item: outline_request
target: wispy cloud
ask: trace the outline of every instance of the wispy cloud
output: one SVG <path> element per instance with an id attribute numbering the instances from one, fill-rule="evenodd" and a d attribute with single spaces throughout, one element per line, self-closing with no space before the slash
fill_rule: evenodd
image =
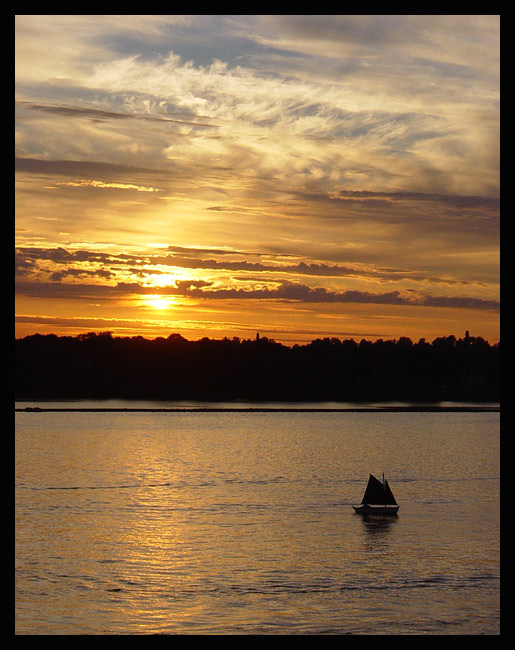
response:
<path id="1" fill-rule="evenodd" d="M 101 189 L 117 189 L 134 190 L 140 192 L 156 192 L 160 190 L 156 188 L 124 183 L 117 183 L 94 180 L 81 180 L 77 182 L 70 181 L 64 182 L 58 182 L 55 186 L 59 186 L 63 185 L 71 187 L 89 187 Z"/>
<path id="2" fill-rule="evenodd" d="M 273 73 L 255 56 L 224 60 L 217 58 L 202 66 L 172 50 L 177 22 L 161 18 L 163 41 L 171 47 L 166 54 L 160 49 L 152 57 L 142 48 L 137 55 L 99 50 L 97 59 L 73 68 L 74 85 L 83 93 L 101 90 L 102 102 L 88 98 L 89 106 L 84 106 L 84 98 L 69 86 L 66 96 L 76 96 L 76 105 L 53 105 L 25 100 L 25 106 L 62 119 L 82 116 L 88 120 L 79 129 L 102 151 L 103 120 L 117 122 L 120 136 L 125 133 L 123 122 L 132 119 L 163 122 L 164 128 L 176 127 L 174 134 L 162 132 L 154 141 L 152 154 L 158 159 L 182 160 L 198 165 L 213 164 L 213 159 L 223 158 L 226 167 L 282 178 L 306 178 L 309 174 L 353 186 L 376 186 L 379 173 L 389 189 L 437 189 L 451 192 L 480 186 L 489 194 L 495 191 L 492 172 L 487 165 L 494 163 L 498 77 L 478 56 L 478 49 L 492 62 L 496 62 L 495 16 L 488 19 L 391 16 L 277 16 L 222 21 L 222 26 L 241 36 L 246 28 L 248 42 L 262 43 L 264 55 L 272 46 L 286 57 Z M 324 62 L 324 75 L 288 74 L 289 52 L 303 53 L 303 61 Z M 81 50 L 87 49 L 92 35 L 90 16 L 73 20 Z M 198 38 L 198 30 L 207 19 L 199 18 L 179 25 L 183 38 Z M 50 36 L 59 33 L 64 20 L 41 17 L 35 22 Z M 36 83 L 44 95 L 61 79 L 53 62 L 46 84 Z M 334 62 L 342 57 L 356 62 L 356 70 L 341 72 Z M 102 30 L 114 29 L 112 17 L 100 24 L 94 42 L 102 42 Z M 121 21 L 112 36 L 123 32 L 132 21 Z M 46 142 L 52 146 L 53 123 L 49 121 Z M 471 44 L 488 35 L 480 48 Z M 30 71 L 22 68 L 19 77 L 28 78 Z M 131 133 L 136 145 L 143 134 Z M 19 18 L 21 32 L 28 19 Z M 216 127 L 212 132 L 198 130 L 207 126 Z M 177 111 L 190 120 L 176 119 Z M 148 21 L 156 29 L 159 19 Z M 478 179 L 478 164 L 484 171 Z M 438 29 L 430 37 L 432 25 Z"/>

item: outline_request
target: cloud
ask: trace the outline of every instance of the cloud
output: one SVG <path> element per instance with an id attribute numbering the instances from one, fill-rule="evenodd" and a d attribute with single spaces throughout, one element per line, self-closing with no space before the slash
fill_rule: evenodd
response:
<path id="1" fill-rule="evenodd" d="M 89 277 L 99 277 L 108 280 L 113 278 L 114 274 L 108 270 L 100 269 L 91 270 L 72 268 L 68 268 L 62 270 L 53 272 L 49 278 L 51 281 L 60 282 L 66 277 L 76 277 L 80 278 Z"/>
<path id="2" fill-rule="evenodd" d="M 393 202 L 403 202 L 418 201 L 443 203 L 458 207 L 486 208 L 498 210 L 500 206 L 500 202 L 498 198 L 477 196 L 432 194 L 420 192 L 384 192 L 370 191 L 340 190 L 338 197 L 344 199 L 353 199 L 359 201 L 379 201 L 383 200 Z"/>
<path id="3" fill-rule="evenodd" d="M 64 185 L 70 187 L 89 187 L 103 189 L 119 189 L 134 190 L 140 192 L 156 192 L 161 191 L 156 188 L 124 183 L 117 183 L 94 180 L 81 180 L 77 182 L 67 181 L 69 182 L 60 182 L 55 185 L 59 186 Z"/>
<path id="4" fill-rule="evenodd" d="M 356 45 L 359 52 L 367 52 L 370 57 L 381 57 L 388 53 L 399 56 L 399 52 L 413 54 L 413 50 L 434 60 L 461 61 L 468 55 L 475 65 L 488 65 L 481 57 L 486 55 L 487 61 L 494 60 L 496 53 L 490 50 L 498 44 L 500 17 L 495 15 L 476 16 L 471 15 L 309 15 L 259 16 L 256 20 L 257 25 L 252 35 L 267 33 L 270 42 L 274 42 L 276 47 L 301 51 L 307 44 L 326 44 L 327 57 L 336 54 L 327 44 L 336 44 L 351 51 Z"/>
<path id="5" fill-rule="evenodd" d="M 296 301 L 306 303 L 360 303 L 388 305 L 423 306 L 434 306 L 482 310 L 499 310 L 499 301 L 455 296 L 442 296 L 438 297 L 426 295 L 413 296 L 403 295 L 398 291 L 375 293 L 356 290 L 348 290 L 340 292 L 331 291 L 321 287 L 312 288 L 302 284 L 287 282 L 281 282 L 277 288 L 252 290 L 242 289 L 227 289 L 199 288 L 191 289 L 190 285 L 162 288 L 161 293 L 189 295 L 199 298 L 222 299 L 232 299 L 277 300 Z"/>
<path id="6" fill-rule="evenodd" d="M 61 117 L 73 117 L 90 119 L 94 121 L 117 120 L 141 120 L 151 122 L 161 122 L 168 125 L 175 124 L 198 128 L 217 128 L 218 125 L 209 123 L 183 119 L 173 118 L 168 115 L 150 113 L 144 114 L 140 114 L 128 112 L 120 112 L 103 110 L 98 108 L 87 108 L 75 106 L 55 105 L 31 103 L 26 101 L 16 101 L 15 103 L 29 110 L 38 111 L 57 115 Z M 195 117 L 190 113 L 184 113 L 182 117 Z"/>
<path id="7" fill-rule="evenodd" d="M 80 160 L 52 160 L 17 157 L 15 160 L 15 171 L 21 173 L 81 177 L 92 178 L 102 176 L 109 178 L 126 178 L 134 175 L 147 174 L 154 176 L 159 176 L 163 174 L 162 170 L 110 163 L 100 161 Z"/>
<path id="8" fill-rule="evenodd" d="M 247 289 L 241 288 L 215 288 L 210 281 L 189 281 L 177 281 L 174 285 L 164 286 L 147 286 L 132 282 L 120 282 L 115 285 L 93 285 L 74 283 L 61 283 L 20 281 L 16 283 L 16 291 L 18 295 L 37 297 L 68 299 L 117 299 L 129 296 L 144 295 L 180 296 L 198 299 L 225 300 L 249 300 L 258 301 L 267 300 L 290 301 L 302 303 L 363 303 L 367 304 L 440 307 L 493 311 L 499 310 L 499 301 L 462 296 L 439 296 L 403 294 L 397 290 L 383 293 L 376 293 L 357 290 L 331 291 L 322 287 L 313 288 L 299 283 L 281 282 L 274 288 Z"/>
<path id="9" fill-rule="evenodd" d="M 16 295 L 21 296 L 35 298 L 57 299 L 64 300 L 72 299 L 89 300 L 108 300 L 127 296 L 128 292 L 125 286 L 115 286 L 103 284 L 67 283 L 60 282 L 28 281 L 19 280 L 15 282 L 15 287 Z"/>
<path id="10" fill-rule="evenodd" d="M 111 254 L 81 249 L 70 251 L 60 248 L 49 249 L 31 248 L 17 248 L 15 254 L 17 272 L 20 276 L 34 273 L 37 269 L 43 270 L 47 262 L 57 265 L 68 265 L 66 269 L 59 268 L 49 277 L 53 280 L 61 279 L 67 275 L 94 275 L 101 277 L 116 279 L 116 273 L 129 273 L 137 275 L 167 274 L 167 268 L 201 270 L 220 272 L 251 272 L 257 282 L 266 281 L 286 275 L 325 278 L 359 278 L 374 282 L 397 282 L 408 279 L 411 283 L 472 284 L 472 281 L 461 281 L 447 277 L 437 277 L 404 268 L 376 268 L 370 265 L 351 264 L 347 265 L 300 261 L 294 264 L 284 262 L 284 255 L 266 255 L 267 261 L 254 262 L 244 258 L 260 256 L 260 254 L 222 249 L 199 249 L 171 246 L 172 254 L 162 255 L 158 253 Z M 212 253 L 221 259 L 201 257 L 206 253 Z M 70 263 L 75 263 L 77 268 L 69 267 Z M 229 256 L 243 259 L 230 260 Z M 89 264 L 89 268 L 85 268 L 83 264 Z M 107 265 L 112 270 L 105 270 Z"/>

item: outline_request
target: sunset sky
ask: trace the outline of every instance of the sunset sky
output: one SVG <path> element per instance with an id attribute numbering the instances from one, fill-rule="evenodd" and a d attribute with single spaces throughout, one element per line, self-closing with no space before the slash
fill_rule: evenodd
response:
<path id="1" fill-rule="evenodd" d="M 499 341 L 499 226 L 500 18 L 494 15 L 349 15 L 21 15 L 15 17 L 15 153 L 16 337 L 36 333 L 66 335 L 109 330 L 116 336 L 166 337 L 176 332 L 188 339 L 267 336 L 288 345 L 322 337 L 388 339 L 471 335 Z"/>

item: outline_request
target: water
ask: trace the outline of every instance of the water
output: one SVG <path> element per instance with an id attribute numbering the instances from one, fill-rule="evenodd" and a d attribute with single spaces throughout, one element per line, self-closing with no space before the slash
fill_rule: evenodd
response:
<path id="1" fill-rule="evenodd" d="M 499 634 L 499 413 L 383 413 L 371 411 L 338 413 L 174 412 L 66 412 L 16 413 L 16 634 L 50 634 Z M 360 501 L 370 472 L 379 476 L 384 471 L 400 506 L 398 518 L 366 521 L 350 507 Z"/>

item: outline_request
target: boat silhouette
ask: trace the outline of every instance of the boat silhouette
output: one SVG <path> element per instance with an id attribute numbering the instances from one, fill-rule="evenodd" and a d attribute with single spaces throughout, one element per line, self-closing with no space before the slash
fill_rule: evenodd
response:
<path id="1" fill-rule="evenodd" d="M 383 478 L 382 482 L 370 473 L 369 479 L 361 504 L 353 507 L 356 513 L 366 515 L 397 515 L 399 507 L 388 483 L 383 474 Z"/>

